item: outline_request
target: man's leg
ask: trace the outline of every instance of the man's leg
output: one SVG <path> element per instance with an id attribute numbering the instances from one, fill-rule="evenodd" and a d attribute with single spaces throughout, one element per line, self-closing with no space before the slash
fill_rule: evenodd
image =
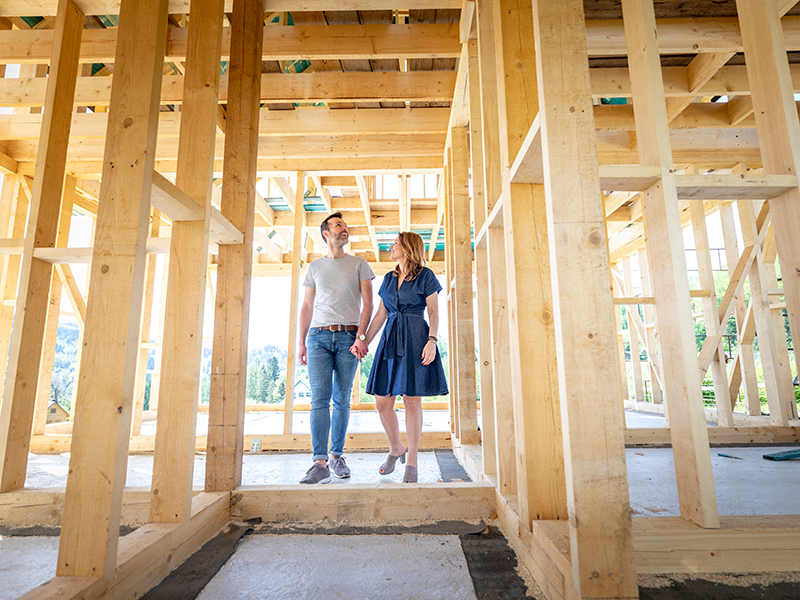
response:
<path id="1" fill-rule="evenodd" d="M 332 348 L 332 341 L 333 333 L 325 330 L 320 330 L 308 336 L 307 347 L 309 383 L 312 395 L 310 414 L 310 423 L 312 442 L 313 460 L 323 465 L 327 464 L 328 452 L 328 443 L 331 422 L 330 409 L 330 403 L 332 391 L 332 380 L 334 371 L 335 355 Z"/>
<path id="2" fill-rule="evenodd" d="M 350 396 L 355 372 L 360 362 L 349 350 L 353 337 L 346 332 L 336 332 L 340 337 L 334 347 L 335 359 L 333 370 L 333 410 L 331 424 L 331 444 L 330 452 L 333 457 L 342 456 L 349 421 L 350 407 Z"/>

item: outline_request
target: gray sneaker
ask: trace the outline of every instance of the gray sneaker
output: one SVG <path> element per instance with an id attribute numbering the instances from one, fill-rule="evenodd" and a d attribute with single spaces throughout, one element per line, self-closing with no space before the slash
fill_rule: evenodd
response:
<path id="1" fill-rule="evenodd" d="M 317 484 L 328 483 L 331 481 L 329 468 L 314 462 L 304 477 L 300 480 L 299 484 Z"/>
<path id="2" fill-rule="evenodd" d="M 338 478 L 346 478 L 350 477 L 351 473 L 350 468 L 346 465 L 344 456 L 333 456 L 329 463 L 329 464 L 334 476 Z"/>

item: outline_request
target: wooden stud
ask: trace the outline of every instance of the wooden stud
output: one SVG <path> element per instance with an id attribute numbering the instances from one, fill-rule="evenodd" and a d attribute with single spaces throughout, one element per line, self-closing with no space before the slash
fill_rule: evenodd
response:
<path id="1" fill-rule="evenodd" d="M 536 64 L 538 58 L 530 41 L 533 36 L 533 19 L 530 2 L 510 0 L 493 4 L 499 134 L 499 147 L 507 285 L 511 386 L 513 404 L 518 503 L 522 528 L 529 531 L 533 519 L 566 519 L 567 513 L 561 411 L 558 401 L 559 388 L 556 359 L 556 340 L 548 242 L 550 234 L 547 224 L 544 186 L 532 184 L 512 184 L 508 167 L 519 150 L 524 135 L 538 112 L 540 104 L 537 87 Z"/>
<path id="2" fill-rule="evenodd" d="M 643 193 L 649 251 L 660 258 L 651 264 L 660 325 L 659 332 L 662 366 L 667 397 L 670 407 L 670 426 L 676 434 L 673 438 L 674 457 L 682 517 L 704 527 L 717 528 L 719 524 L 698 369 L 694 356 L 696 347 L 692 322 L 686 268 L 671 150 L 652 0 L 623 0 L 622 4 L 638 138 L 640 164 L 661 167 L 662 179 Z"/>
<path id="3" fill-rule="evenodd" d="M 154 169 L 157 120 L 167 22 L 167 0 L 122 0 L 108 132 L 92 262 L 83 349 L 78 382 L 72 444 L 56 575 L 65 576 L 112 578 L 116 570 L 120 511 L 125 481 L 144 280 L 145 244 L 150 213 L 149 201 Z"/>
<path id="4" fill-rule="evenodd" d="M 770 307 L 770 300 L 767 293 L 762 252 L 759 246 L 748 276 L 752 319 L 755 323 L 759 344 L 759 350 L 771 424 L 787 426 L 790 412 L 790 404 L 794 404 L 794 391 L 791 385 L 783 385 L 792 381 L 789 362 L 782 363 L 778 351 L 777 336 L 785 337 L 783 330 L 774 330 Z M 755 209 L 752 202 L 738 201 L 738 205 L 743 241 L 745 245 L 753 244 L 759 237 Z"/>
<path id="5" fill-rule="evenodd" d="M 0 421 L 0 493 L 24 487 L 29 442 L 33 424 L 37 384 L 53 269 L 52 265 L 32 257 L 36 247 L 51 248 L 56 244 L 73 99 L 78 66 L 78 53 L 83 25 L 83 15 L 70 0 L 60 0 L 52 61 L 55 65 L 47 80 L 47 105 L 43 115 L 42 128 L 27 231 L 19 276 L 19 288 L 7 370 L 8 376 L 4 390 L 4 408 Z"/>
<path id="6" fill-rule="evenodd" d="M 800 163 L 800 125 L 795 107 L 784 36 L 776 3 L 768 3 L 749 0 L 736 0 L 747 65 L 747 74 L 752 86 L 751 92 L 765 173 L 772 174 L 797 174 Z M 777 246 L 782 266 L 782 280 L 792 340 L 800 340 L 800 240 L 796 234 L 797 224 L 800 220 L 800 188 L 795 188 L 769 201 Z"/>
<path id="7" fill-rule="evenodd" d="M 48 411 L 56 346 L 58 325 L 60 312 L 62 285 L 59 273 L 54 268 L 50 289 L 50 296 L 45 328 L 45 333 L 37 388 L 36 405 L 34 414 L 33 435 L 44 434 Z M 65 179 L 56 242 L 56 246 L 65 247 L 68 241 L 75 191 L 76 180 L 68 175 Z"/>
<path id="8" fill-rule="evenodd" d="M 213 162 L 215 147 L 220 54 L 223 19 L 223 0 L 194 0 L 191 8 L 184 95 L 186 99 L 181 109 L 181 129 L 176 186 L 204 211 L 205 219 L 198 221 L 173 221 L 170 239 L 170 266 L 168 276 L 160 387 L 161 402 L 154 454 L 150 522 L 183 522 L 191 516 L 196 419 L 201 366 L 209 236 L 212 211 Z"/>
<path id="9" fill-rule="evenodd" d="M 233 39 L 230 84 L 231 100 L 228 104 L 226 141 L 221 210 L 231 223 L 244 233 L 244 242 L 240 245 L 220 245 L 210 386 L 208 451 L 205 482 L 205 491 L 231 491 L 241 484 L 246 386 L 248 336 L 255 198 L 257 121 L 260 102 L 261 44 L 263 37 L 263 9 L 257 0 L 236 1 L 232 25 L 237 33 Z"/>
<path id="10" fill-rule="evenodd" d="M 16 302 L 21 263 L 21 255 L 6 255 L 0 258 L 0 263 L 3 267 L 0 273 L 0 332 L 0 364 L 7 364 L 14 314 L 14 306 Z M 0 210 L 8 211 L 2 221 L 3 229 L 2 234 L 23 244 L 29 204 L 27 197 L 22 192 L 20 183 L 21 177 L 6 175 L 3 184 L 2 196 L 0 196 Z M 0 381 L 5 385 L 7 370 L 0 370 Z M 0 408 L 3 400 L 0 399 Z"/>
<path id="11" fill-rule="evenodd" d="M 756 368 L 753 347 L 753 335 L 745 331 L 749 329 L 754 330 L 753 321 L 746 319 L 747 312 L 746 299 L 743 295 L 736 299 L 733 315 L 735 319 L 737 330 L 737 349 L 730 375 L 730 382 L 729 386 L 731 409 L 735 407 L 740 388 L 743 384 L 745 400 L 745 408 L 748 415 L 760 415 L 761 411 L 756 374 Z M 728 205 L 720 207 L 720 212 L 729 278 L 732 278 L 735 266 L 739 260 L 739 250 L 732 207 Z"/>
<path id="12" fill-rule="evenodd" d="M 634 383 L 634 388 L 635 402 L 645 402 L 641 368 L 639 332 L 633 322 L 631 311 L 638 311 L 638 306 L 628 306 L 626 312 L 628 319 L 628 328 L 630 339 L 630 350 Z M 631 259 L 629 257 L 624 260 L 623 265 L 625 288 L 626 295 L 632 295 L 633 291 L 633 284 L 631 264 Z"/>
<path id="13" fill-rule="evenodd" d="M 491 467 L 497 471 L 497 486 L 501 494 L 510 496 L 518 492 L 516 436 L 514 417 L 514 392 L 512 374 L 512 355 L 510 346 L 508 288 L 506 268 L 505 234 L 502 223 L 486 229 L 486 243 L 488 258 L 489 299 L 491 308 L 490 321 L 492 348 L 494 417 L 497 443 L 497 463 Z M 501 145 L 498 112 L 497 66 L 494 11 L 492 3 L 484 0 L 479 0 L 476 4 L 479 37 L 478 41 L 480 85 L 480 107 L 483 132 L 482 144 L 486 213 L 503 216 L 501 159 L 500 150 Z M 470 91 L 473 84 L 470 76 Z M 482 405 L 482 416 L 486 412 Z"/>
<path id="14" fill-rule="evenodd" d="M 472 268 L 473 256 L 471 244 L 471 229 L 468 175 L 469 169 L 468 128 L 454 128 L 451 132 L 452 144 L 452 190 L 453 260 L 455 287 L 453 291 L 457 336 L 452 342 L 453 354 L 457 354 L 457 379 L 454 385 L 458 386 L 460 433 L 459 438 L 462 444 L 470 444 L 479 442 L 475 373 L 475 351 L 472 284 Z"/>
<path id="15" fill-rule="evenodd" d="M 581 0 L 556 3 L 537 2 L 534 12 L 534 31 L 548 229 L 550 248 L 559 391 L 561 400 L 573 590 L 582 598 L 638 598 L 638 585 L 634 566 L 623 433 L 623 414 L 619 407 L 620 394 L 616 351 L 611 341 L 615 339 L 612 297 L 608 279 L 610 270 L 596 150 L 583 5 Z M 576 356 L 592 356 L 591 364 L 575 362 Z M 562 177 L 569 170 L 577 170 L 578 177 Z"/>
<path id="16" fill-rule="evenodd" d="M 718 314 L 715 287 L 707 229 L 705 212 L 702 203 L 692 203 L 690 207 L 699 275 L 700 287 L 711 290 L 712 295 L 702 298 L 707 336 L 715 336 L 719 329 L 725 330 L 726 321 L 720 323 Z M 728 400 L 730 396 L 727 374 L 724 349 L 721 341 L 713 355 L 712 370 L 712 377 L 714 388 L 714 394 L 719 425 L 725 427 L 733 426 L 733 419 L 731 407 Z"/>
<path id="17" fill-rule="evenodd" d="M 158 255 L 154 254 L 148 254 L 146 263 L 145 286 L 140 331 L 140 345 L 138 353 L 132 422 L 131 436 L 140 435 L 144 405 L 144 398 L 146 386 L 147 368 L 150 352 L 150 337 L 152 320 L 155 279 Z M 155 237 L 160 236 L 161 222 L 161 212 L 151 208 L 150 236 Z"/>
<path id="18" fill-rule="evenodd" d="M 304 197 L 304 174 L 301 170 L 296 173 L 296 180 L 292 260 L 289 319 L 289 330 L 284 407 L 284 422 L 283 431 L 284 435 L 292 434 L 292 427 L 295 369 L 296 358 L 297 317 L 300 289 L 301 259 L 299 250 L 302 244 L 303 223 L 305 218 Z"/>
<path id="19" fill-rule="evenodd" d="M 475 246 L 474 253 L 476 280 L 478 334 L 477 346 L 479 357 L 481 415 L 482 455 L 485 474 L 497 475 L 497 456 L 495 410 L 495 404 L 493 395 L 494 375 L 492 356 L 490 283 L 487 249 Z M 481 93 L 478 48 L 476 40 L 470 40 L 469 45 L 469 94 L 470 98 L 469 133 L 472 186 L 473 193 L 472 197 L 473 231 L 477 232 L 482 229 L 487 217 L 486 190 L 484 185 L 483 140 L 482 118 L 480 106 Z"/>

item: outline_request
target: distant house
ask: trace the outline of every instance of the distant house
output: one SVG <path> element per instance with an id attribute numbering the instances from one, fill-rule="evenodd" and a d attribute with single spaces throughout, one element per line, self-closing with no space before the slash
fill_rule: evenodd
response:
<path id="1" fill-rule="evenodd" d="M 299 379 L 295 381 L 294 390 L 294 402 L 304 404 L 311 402 L 311 390 L 308 381 L 304 379 Z"/>
<path id="2" fill-rule="evenodd" d="M 64 422 L 68 420 L 69 416 L 68 412 L 63 408 L 55 401 L 51 401 L 48 407 L 47 417 L 46 422 L 47 424 Z"/>

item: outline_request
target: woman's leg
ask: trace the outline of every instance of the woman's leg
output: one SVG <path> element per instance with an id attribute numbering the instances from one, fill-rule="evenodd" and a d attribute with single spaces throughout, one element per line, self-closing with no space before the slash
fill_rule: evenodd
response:
<path id="1" fill-rule="evenodd" d="M 408 447 L 407 465 L 417 467 L 417 455 L 419 447 L 423 422 L 423 418 L 421 406 L 421 397 L 404 396 L 404 400 L 406 416 L 406 428 Z"/>
<path id="2" fill-rule="evenodd" d="M 405 452 L 405 448 L 401 441 L 398 421 L 394 409 L 395 397 L 379 396 L 375 395 L 376 405 L 381 421 L 386 433 L 390 445 L 389 453 L 395 456 L 400 456 Z"/>

